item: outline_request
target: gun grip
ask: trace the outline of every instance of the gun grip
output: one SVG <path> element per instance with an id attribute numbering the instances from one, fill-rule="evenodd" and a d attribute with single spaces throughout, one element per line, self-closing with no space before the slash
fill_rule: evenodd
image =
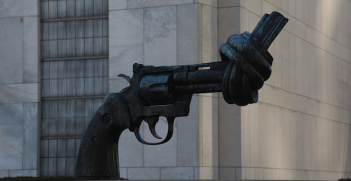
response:
<path id="1" fill-rule="evenodd" d="M 103 103 L 96 113 L 94 115 L 87 129 L 84 134 L 79 150 L 77 160 L 75 174 L 76 180 L 95 180 L 100 179 L 109 180 L 120 179 L 118 156 L 118 141 L 121 134 L 130 124 L 130 118 L 128 108 L 126 104 L 122 98 L 116 94 L 108 94 L 105 98 Z"/>

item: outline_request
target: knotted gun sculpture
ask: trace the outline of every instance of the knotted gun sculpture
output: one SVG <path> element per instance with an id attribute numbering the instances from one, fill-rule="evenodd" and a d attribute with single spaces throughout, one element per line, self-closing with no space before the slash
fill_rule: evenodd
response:
<path id="1" fill-rule="evenodd" d="M 76 180 L 111 179 L 120 179 L 118 159 L 118 140 L 123 130 L 128 129 L 135 134 L 137 140 L 144 144 L 151 145 L 156 145 L 165 143 L 171 139 L 173 132 L 173 125 L 176 117 L 188 116 L 191 99 L 193 94 L 200 93 L 222 92 L 226 103 L 242 106 L 258 102 L 258 90 L 270 76 L 273 59 L 267 49 L 289 20 L 276 11 L 269 15 L 265 14 L 252 33 L 245 32 L 240 35 L 233 35 L 229 37 L 227 42 L 221 45 L 220 50 L 221 62 L 206 63 L 193 65 L 167 66 L 156 67 L 139 64 L 133 64 L 133 78 L 121 74 L 130 84 L 130 85 L 118 93 L 107 94 L 102 104 L 93 117 L 83 137 L 78 154 L 75 173 Z M 166 117 L 168 124 L 168 133 L 162 141 L 155 143 L 146 142 L 140 135 L 140 126 L 143 120 L 148 123 L 151 134 L 158 139 L 162 139 L 157 134 L 155 128 L 160 116 Z M 207 69 L 200 70 L 201 67 L 207 67 Z"/>

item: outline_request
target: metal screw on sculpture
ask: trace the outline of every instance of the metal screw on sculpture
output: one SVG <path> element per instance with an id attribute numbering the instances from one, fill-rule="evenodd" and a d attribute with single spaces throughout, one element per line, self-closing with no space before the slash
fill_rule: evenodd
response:
<path id="1" fill-rule="evenodd" d="M 139 142 L 149 145 L 156 145 L 165 143 L 171 139 L 173 132 L 173 125 L 176 117 L 188 116 L 191 99 L 193 94 L 201 93 L 222 92 L 225 102 L 242 106 L 258 102 L 258 90 L 271 75 L 273 58 L 267 50 L 289 20 L 277 12 L 264 15 L 252 33 L 245 32 L 239 35 L 233 35 L 228 38 L 227 43 L 222 44 L 219 49 L 222 62 L 217 62 L 189 65 L 165 66 L 158 67 L 133 64 L 133 78 L 123 75 L 119 75 L 127 80 L 131 84 L 118 93 L 107 94 L 102 104 L 96 112 L 84 134 L 78 154 L 75 172 L 76 180 L 97 180 L 101 179 L 108 180 L 120 179 L 118 159 L 118 142 L 121 134 L 126 128 L 134 133 Z M 143 120 L 148 123 L 151 134 L 158 139 L 163 139 L 157 135 L 155 128 L 160 116 L 166 117 L 168 124 L 168 132 L 165 139 L 156 143 L 146 142 L 140 135 L 140 126 Z M 209 69 L 198 70 L 202 67 L 209 67 Z"/>

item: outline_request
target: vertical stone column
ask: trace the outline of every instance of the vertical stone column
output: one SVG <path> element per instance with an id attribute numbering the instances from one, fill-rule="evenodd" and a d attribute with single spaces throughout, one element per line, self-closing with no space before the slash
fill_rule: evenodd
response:
<path id="1" fill-rule="evenodd" d="M 33 176 L 38 176 L 39 142 L 40 100 L 39 89 L 40 91 L 39 54 L 39 15 L 38 11 L 39 0 L 0 0 L 0 61 L 0 146 L 0 177 Z"/>

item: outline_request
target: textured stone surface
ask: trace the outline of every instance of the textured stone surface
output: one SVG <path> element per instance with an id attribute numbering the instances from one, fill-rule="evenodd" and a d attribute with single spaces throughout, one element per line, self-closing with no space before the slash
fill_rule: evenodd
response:
<path id="1" fill-rule="evenodd" d="M 178 5 L 177 8 L 177 36 L 177 64 L 179 65 L 194 64 L 199 63 L 199 51 L 198 47 L 199 39 L 199 26 L 198 22 L 200 17 L 199 18 L 199 13 L 200 7 L 196 4 L 189 5 Z"/>
<path id="2" fill-rule="evenodd" d="M 1 0 L 0 3 L 0 17 L 9 17 L 28 16 L 35 16 L 39 15 L 38 8 L 38 4 L 39 4 L 37 0 L 25 0 L 27 1 L 19 0 Z"/>
<path id="3" fill-rule="evenodd" d="M 131 180 L 142 180 L 146 179 L 151 180 L 160 180 L 160 168 L 128 168 L 128 179 Z"/>
<path id="4" fill-rule="evenodd" d="M 171 7 L 166 7 L 148 8 L 144 10 L 144 60 L 146 65 L 163 66 L 168 66 L 175 65 L 177 62 L 176 56 L 177 52 L 176 45 L 177 47 L 176 36 L 176 6 L 169 6 Z"/>
<path id="5" fill-rule="evenodd" d="M 8 171 L 0 171 L 0 178 L 8 177 Z"/>
<path id="6" fill-rule="evenodd" d="M 9 177 L 35 177 L 39 176 L 38 170 L 9 170 Z"/>
<path id="7" fill-rule="evenodd" d="M 147 7 L 164 6 L 168 6 L 175 5 L 186 4 L 193 3 L 193 0 L 155 0 L 151 1 L 147 0 L 128 0 L 128 7 L 129 9 L 134 8 L 143 8 Z"/>
<path id="8" fill-rule="evenodd" d="M 23 112 L 23 118 L 24 116 L 23 125 L 23 169 L 38 169 L 38 145 L 39 121 L 39 107 L 40 109 L 39 103 L 24 103 Z"/>
<path id="9" fill-rule="evenodd" d="M 0 160 L 1 158 L 0 166 L 0 170 L 17 169 L 22 169 L 22 156 L 23 150 L 22 146 L 23 142 L 23 104 L 2 104 L 0 107 L 0 144 L 2 145 L 0 148 Z"/>
<path id="10" fill-rule="evenodd" d="M 161 168 L 161 180 L 168 180 L 166 179 L 173 180 L 192 180 L 194 177 L 194 168 L 192 167 L 163 167 L 165 168 Z"/>
<path id="11" fill-rule="evenodd" d="M 23 76 L 23 80 L 25 83 L 30 82 L 39 82 L 39 46 L 40 48 L 39 41 L 39 22 L 40 22 L 38 17 L 25 17 L 24 20 L 24 39 L 23 43 L 24 49 L 23 71 L 24 71 Z"/>
<path id="12" fill-rule="evenodd" d="M 39 102 L 39 98 L 38 91 L 39 84 L 37 83 L 28 83 L 26 84 L 6 84 L 0 85 L 0 103 L 4 104 L 5 103 L 13 103 L 32 102 Z"/>
<path id="13" fill-rule="evenodd" d="M 199 166 L 199 136 L 198 138 L 199 132 L 199 96 L 193 96 L 190 106 L 190 110 L 189 116 L 185 117 L 181 117 L 177 118 L 177 166 Z"/>
<path id="14" fill-rule="evenodd" d="M 138 141 L 135 137 L 134 133 L 129 131 L 130 130 L 125 130 L 122 134 L 119 140 L 119 161 L 120 167 L 142 167 L 144 163 L 143 159 L 144 155 L 144 148 L 143 144 Z M 143 137 L 144 133 L 143 124 L 142 123 L 140 130 L 141 130 L 141 134 Z"/>
<path id="15" fill-rule="evenodd" d="M 0 62 L 1 65 L 0 70 L 0 84 L 7 83 L 23 83 L 23 55 L 24 57 L 23 50 L 23 18 L 1 18 L 0 21 L 1 26 L 0 29 L 0 35 L 1 39 L 0 46 L 0 53 L 1 57 Z M 5 1 L 1 1 L 3 9 L 5 5 Z M 6 1 L 6 4 L 11 4 L 11 1 Z M 18 3 L 21 1 L 13 1 Z M 2 12 L 4 10 L 0 10 Z"/>
<path id="16" fill-rule="evenodd" d="M 117 74 L 125 74 L 132 77 L 133 63 L 143 63 L 143 42 L 143 31 L 144 27 L 143 22 L 144 9 L 134 9 L 136 10 L 131 10 L 111 11 L 109 15 L 109 37 L 110 41 L 109 48 L 110 48 L 109 53 L 110 58 L 109 65 L 109 78 L 117 78 Z"/>
<path id="17" fill-rule="evenodd" d="M 113 10 L 127 9 L 127 1 L 129 0 L 109 0 L 109 9 L 110 11 Z"/>

